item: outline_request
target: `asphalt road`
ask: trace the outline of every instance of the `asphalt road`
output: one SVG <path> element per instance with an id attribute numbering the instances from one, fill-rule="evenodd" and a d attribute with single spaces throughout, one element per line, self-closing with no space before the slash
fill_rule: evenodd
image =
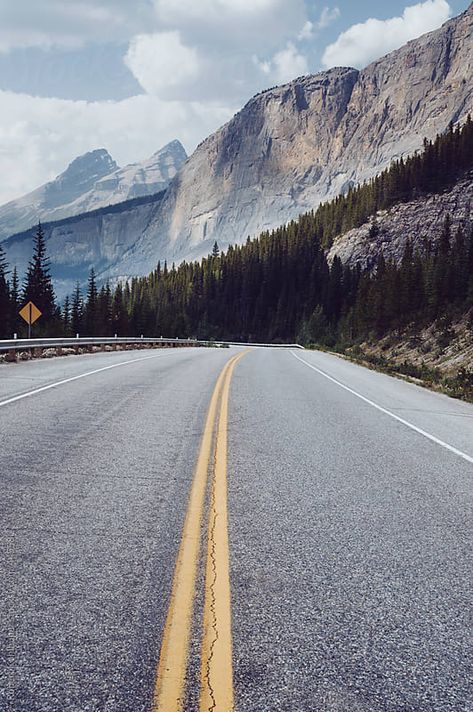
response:
<path id="1" fill-rule="evenodd" d="M 231 382 L 228 431 L 228 503 L 234 695 L 236 712 L 385 711 L 439 712 L 473 710 L 473 407 L 322 353 L 256 348 L 237 362 Z M 2 628 L 0 709 L 10 712 L 149 712 L 187 504 L 207 412 L 218 374 L 238 349 L 181 349 L 100 354 L 0 366 L 0 462 L 3 553 L 0 573 Z M 186 710 L 197 710 L 205 553 L 199 559 L 190 647 Z"/>

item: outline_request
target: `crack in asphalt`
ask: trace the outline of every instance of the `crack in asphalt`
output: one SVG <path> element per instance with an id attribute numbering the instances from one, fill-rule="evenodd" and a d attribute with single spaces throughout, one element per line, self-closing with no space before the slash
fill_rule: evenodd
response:
<path id="1" fill-rule="evenodd" d="M 215 531 L 217 518 L 215 496 L 216 478 L 215 474 L 216 466 L 216 452 L 214 452 L 213 474 L 210 511 L 211 525 L 209 528 L 209 550 L 208 554 L 213 574 L 212 580 L 209 586 L 210 598 L 211 602 L 209 608 L 212 619 L 207 623 L 213 632 L 213 636 L 209 646 L 209 654 L 206 663 L 205 677 L 207 684 L 211 701 L 208 712 L 213 712 L 216 707 L 216 702 L 215 693 L 212 686 L 210 670 L 216 644 L 218 640 L 218 629 L 216 613 L 216 598 L 215 589 L 217 578 Z"/>

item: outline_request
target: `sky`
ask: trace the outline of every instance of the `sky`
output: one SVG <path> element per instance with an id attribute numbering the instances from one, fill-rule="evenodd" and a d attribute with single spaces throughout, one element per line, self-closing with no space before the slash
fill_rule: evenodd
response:
<path id="1" fill-rule="evenodd" d="M 77 156 L 97 148 L 106 148 L 120 166 L 147 158 L 172 139 L 179 138 L 190 154 L 199 142 L 233 116 L 257 91 L 339 65 L 361 68 L 390 51 L 439 26 L 468 7 L 470 0 L 424 0 L 418 3 L 399 0 L 322 0 L 147 0 L 0 0 L 0 204 L 18 197 L 56 176 Z"/>

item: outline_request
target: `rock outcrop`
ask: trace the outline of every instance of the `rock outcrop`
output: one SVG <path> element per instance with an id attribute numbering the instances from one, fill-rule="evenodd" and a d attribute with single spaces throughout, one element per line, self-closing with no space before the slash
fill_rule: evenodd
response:
<path id="1" fill-rule="evenodd" d="M 343 262 L 352 266 L 359 265 L 362 269 L 371 268 L 375 265 L 381 252 L 386 260 L 397 262 L 401 260 L 408 239 L 416 251 L 422 251 L 425 247 L 426 241 L 436 242 L 442 234 L 446 216 L 450 215 L 452 238 L 460 225 L 467 235 L 471 228 L 473 219 L 473 172 L 455 185 L 451 190 L 396 205 L 388 210 L 378 212 L 375 219 L 377 227 L 375 237 L 371 229 L 373 220 L 336 238 L 328 254 L 329 261 L 337 254 Z"/>

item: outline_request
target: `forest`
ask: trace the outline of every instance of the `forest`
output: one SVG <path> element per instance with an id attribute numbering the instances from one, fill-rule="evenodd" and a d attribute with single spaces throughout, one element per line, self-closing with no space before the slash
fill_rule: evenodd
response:
<path id="1" fill-rule="evenodd" d="M 375 212 L 413 198 L 445 190 L 473 167 L 473 122 L 470 116 L 462 126 L 452 127 L 432 141 L 425 141 L 422 152 L 395 162 L 377 177 L 281 227 L 221 253 L 216 242 L 212 253 L 201 261 L 176 265 L 158 264 L 151 274 L 114 285 L 98 285 L 92 268 L 84 295 L 79 286 L 60 306 L 55 298 L 41 224 L 33 239 L 33 255 L 22 283 L 14 267 L 11 272 L 0 245 L 0 334 L 2 338 L 26 334 L 17 310 L 30 299 L 44 312 L 33 335 L 133 335 L 286 342 L 316 343 L 329 346 L 347 345 L 370 336 L 376 337 L 409 324 L 422 325 L 441 318 L 446 325 L 456 316 L 469 312 L 473 306 L 473 236 L 470 228 L 451 231 L 450 217 L 446 214 L 441 238 L 434 242 L 426 240 L 420 253 L 408 243 L 400 263 L 386 262 L 382 256 L 369 270 L 345 267 L 337 257 L 329 264 L 325 253 L 337 235 L 366 222 Z"/>

